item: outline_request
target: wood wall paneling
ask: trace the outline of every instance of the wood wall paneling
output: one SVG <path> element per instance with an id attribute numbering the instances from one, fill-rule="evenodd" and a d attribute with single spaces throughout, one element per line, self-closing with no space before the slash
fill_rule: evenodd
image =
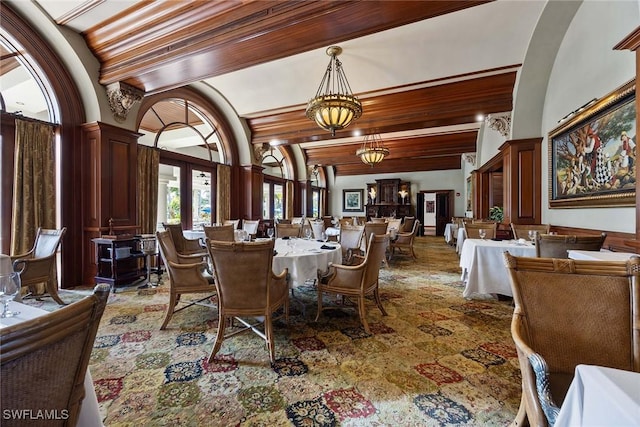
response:
<path id="1" fill-rule="evenodd" d="M 81 125 L 83 139 L 81 159 L 82 176 L 81 197 L 84 212 L 82 238 L 82 282 L 86 285 L 93 284 L 96 271 L 95 258 L 95 246 L 91 240 L 109 232 L 109 220 L 113 219 L 113 227 L 116 234 L 134 234 L 138 232 L 137 209 L 137 142 L 139 133 L 98 122 Z"/>

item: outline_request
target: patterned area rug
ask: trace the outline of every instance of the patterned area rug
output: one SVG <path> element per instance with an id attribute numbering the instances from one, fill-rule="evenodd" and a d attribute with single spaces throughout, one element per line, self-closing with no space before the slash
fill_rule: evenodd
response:
<path id="1" fill-rule="evenodd" d="M 207 363 L 217 328 L 216 307 L 193 306 L 175 315 L 164 332 L 159 330 L 168 300 L 167 284 L 154 289 L 120 289 L 110 297 L 89 364 L 106 426 L 162 425 L 185 426 L 508 426 L 516 415 L 520 399 L 520 371 L 509 328 L 512 311 L 510 302 L 463 299 L 457 255 L 440 237 L 417 237 L 416 250 L 418 261 L 399 255 L 381 273 L 380 291 L 388 316 L 383 316 L 371 300 L 366 310 L 373 334 L 366 336 L 353 307 L 338 307 L 324 312 L 315 323 L 317 294 L 312 284 L 295 290 L 298 303 L 292 303 L 289 323 L 275 322 L 277 360 L 272 366 L 263 339 L 249 332 L 226 339 L 214 363 Z M 63 291 L 62 298 L 79 298 L 91 291 Z M 327 297 L 327 304 L 338 304 Z"/>

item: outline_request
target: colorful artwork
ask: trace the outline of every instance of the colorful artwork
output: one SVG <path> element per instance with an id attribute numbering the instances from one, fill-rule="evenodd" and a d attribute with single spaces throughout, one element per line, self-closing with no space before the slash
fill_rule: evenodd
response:
<path id="1" fill-rule="evenodd" d="M 636 115 L 634 82 L 630 82 L 560 126 L 549 134 L 550 175 L 550 207 L 573 207 L 627 205 L 635 205 L 636 175 Z"/>

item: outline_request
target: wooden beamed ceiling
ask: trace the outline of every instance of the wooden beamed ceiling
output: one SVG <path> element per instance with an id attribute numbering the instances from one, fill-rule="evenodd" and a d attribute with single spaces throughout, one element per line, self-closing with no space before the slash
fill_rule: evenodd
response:
<path id="1" fill-rule="evenodd" d="M 82 34 L 100 63 L 100 82 L 105 85 L 122 81 L 140 89 L 148 95 L 176 88 L 208 78 L 386 30 L 484 4 L 493 0 L 390 1 L 386 0 L 351 1 L 311 1 L 241 0 L 186 2 L 162 1 L 141 1 L 124 11 L 98 22 Z M 307 165 L 332 166 L 337 175 L 350 175 L 456 169 L 461 167 L 461 153 L 476 152 L 477 115 L 511 111 L 513 90 L 519 64 L 505 64 L 500 67 L 398 87 L 382 88 L 374 92 L 356 94 L 362 102 L 364 113 L 359 120 L 333 137 L 305 116 L 305 105 L 284 106 L 276 110 L 247 114 L 246 120 L 251 133 L 251 144 L 260 145 L 274 141 L 286 146 L 300 144 Z M 379 132 L 391 153 L 381 164 L 372 168 L 361 163 L 354 153 L 361 146 L 353 140 L 353 130 L 358 130 L 363 134 Z"/>

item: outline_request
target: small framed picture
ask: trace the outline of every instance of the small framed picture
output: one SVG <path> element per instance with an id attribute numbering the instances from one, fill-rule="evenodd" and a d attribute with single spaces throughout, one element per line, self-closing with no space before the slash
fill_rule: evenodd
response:
<path id="1" fill-rule="evenodd" d="M 359 212 L 363 211 L 363 200 L 364 190 L 360 189 L 344 189 L 343 192 L 343 212 Z"/>

